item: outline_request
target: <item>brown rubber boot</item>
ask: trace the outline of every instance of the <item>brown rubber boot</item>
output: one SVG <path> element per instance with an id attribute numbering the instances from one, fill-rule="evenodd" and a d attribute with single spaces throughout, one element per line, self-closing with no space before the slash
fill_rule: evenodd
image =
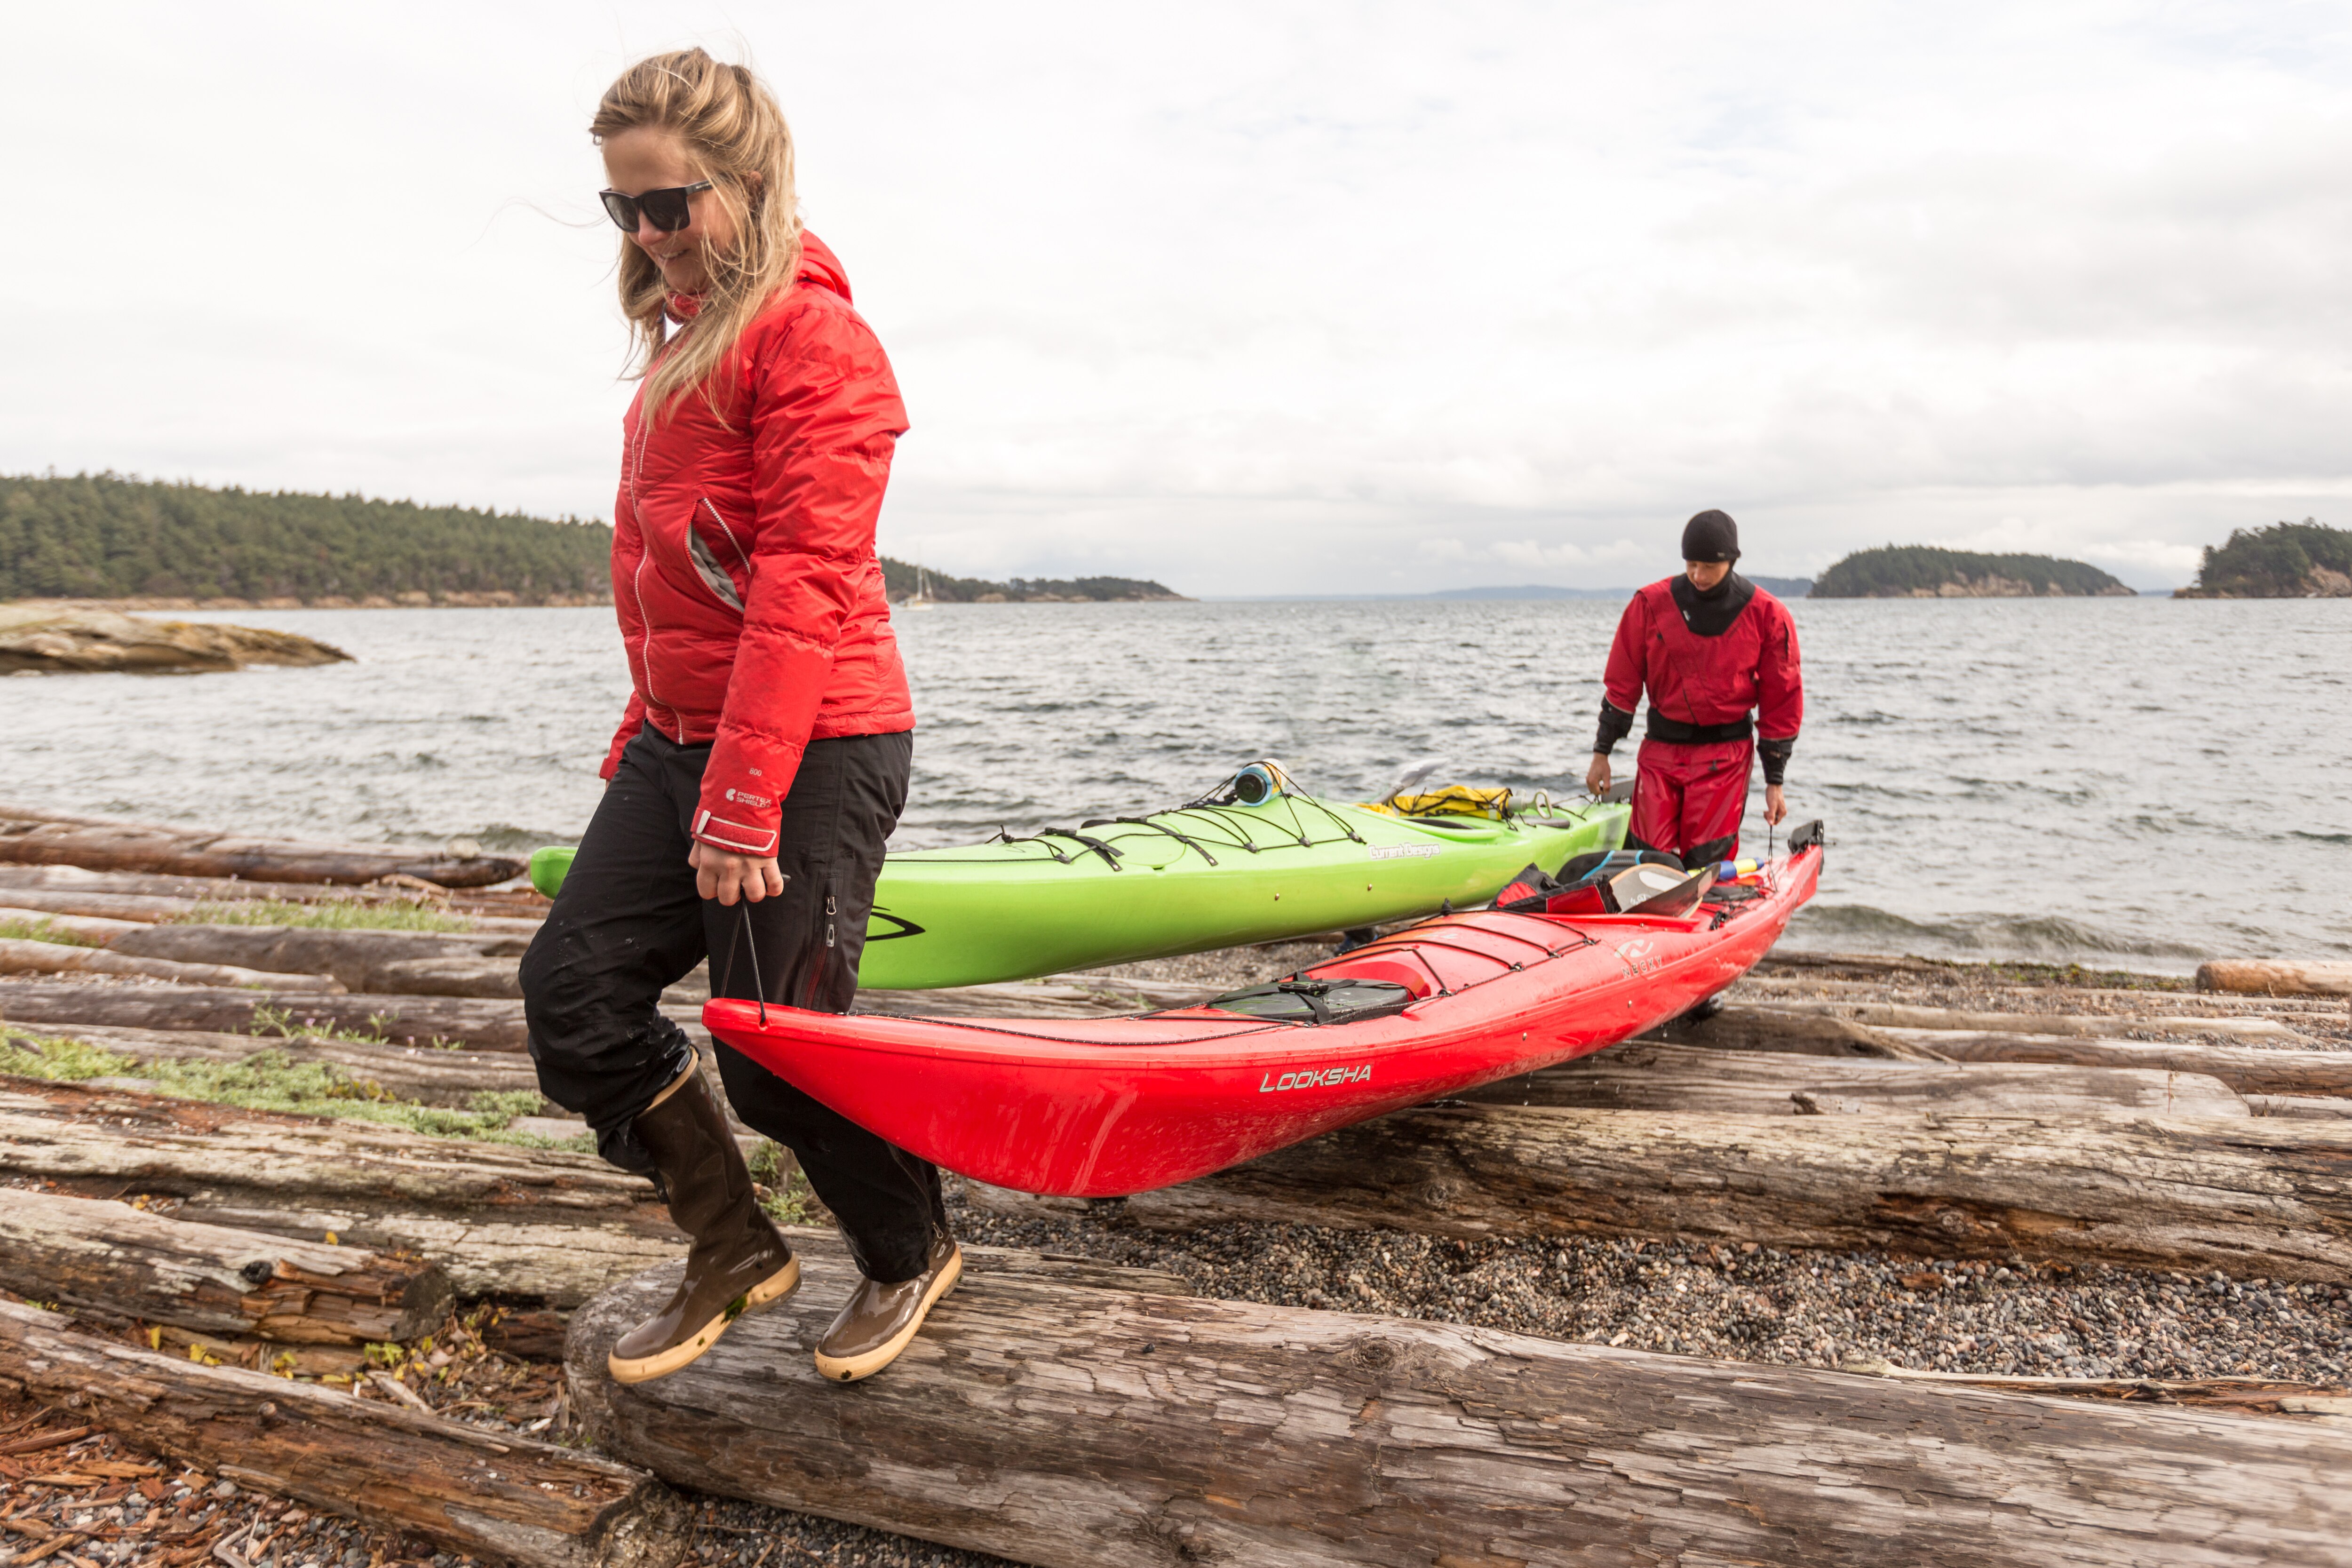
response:
<path id="1" fill-rule="evenodd" d="M 674 1222 L 692 1238 L 684 1279 L 664 1310 L 621 1338 L 608 1355 L 608 1371 L 621 1384 L 638 1384 L 676 1373 L 706 1352 L 738 1317 L 788 1295 L 799 1283 L 800 1263 L 757 1202 L 751 1177 L 721 1110 L 697 1069 L 690 1068 L 632 1123 L 635 1134 L 655 1159 Z"/>
<path id="2" fill-rule="evenodd" d="M 956 1284 L 961 1269 L 961 1248 L 944 1231 L 935 1234 L 925 1271 L 910 1280 L 887 1285 L 863 1279 L 819 1342 L 814 1359 L 820 1373 L 831 1381 L 856 1381 L 882 1370 L 900 1354 L 919 1331 L 931 1307 Z"/>

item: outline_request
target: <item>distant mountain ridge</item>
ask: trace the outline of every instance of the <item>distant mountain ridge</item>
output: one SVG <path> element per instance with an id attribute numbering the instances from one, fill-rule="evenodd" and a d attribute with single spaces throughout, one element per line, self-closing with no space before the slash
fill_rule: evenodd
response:
<path id="1" fill-rule="evenodd" d="M 2132 596 L 2137 592 L 2106 572 L 2084 563 L 2033 554 L 1987 554 L 1918 545 L 1887 546 L 1857 552 L 1836 563 L 1813 582 L 1812 598 Z"/>
<path id="2" fill-rule="evenodd" d="M 2221 547 L 2206 547 L 2197 584 L 2176 592 L 2177 598 L 2352 597 L 2352 531 L 2320 525 L 2308 517 L 2300 525 L 2283 521 L 2261 530 L 2235 530 Z"/>

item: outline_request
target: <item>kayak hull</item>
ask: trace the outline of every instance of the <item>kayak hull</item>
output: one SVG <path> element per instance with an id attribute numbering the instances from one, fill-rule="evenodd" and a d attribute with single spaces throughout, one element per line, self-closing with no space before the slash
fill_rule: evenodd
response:
<path id="1" fill-rule="evenodd" d="M 1555 917 L 1485 911 L 1436 918 L 1303 973 L 1308 979 L 1385 979 L 1423 992 L 1402 1013 L 1307 1026 L 1197 1007 L 1129 1017 L 983 1021 L 876 1015 L 829 1016 L 717 999 L 704 1012 L 714 1035 L 888 1141 L 971 1178 L 1025 1192 L 1088 1197 L 1122 1195 L 1189 1180 L 1342 1126 L 1599 1050 L 1662 1024 L 1730 984 L 1767 952 L 1818 882 L 1821 851 L 1815 846 L 1780 866 L 1769 891 L 1717 923 L 1713 905 L 1687 916 Z"/>
<path id="2" fill-rule="evenodd" d="M 881 873 L 859 969 L 862 988 L 908 990 L 983 984 L 1374 925 L 1486 901 L 1529 863 L 1553 869 L 1573 855 L 1622 843 L 1628 808 L 1604 803 L 1562 809 L 1554 816 L 1408 818 L 1284 795 L 1256 806 L 1231 805 L 1156 814 L 1145 822 L 1088 825 L 1081 833 L 889 856 Z"/>

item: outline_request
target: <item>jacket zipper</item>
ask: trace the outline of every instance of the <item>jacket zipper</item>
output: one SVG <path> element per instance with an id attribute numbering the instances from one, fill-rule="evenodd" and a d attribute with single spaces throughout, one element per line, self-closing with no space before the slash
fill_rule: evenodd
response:
<path id="1" fill-rule="evenodd" d="M 642 575 L 646 558 L 645 541 L 647 535 L 647 525 L 639 494 L 643 458 L 649 436 L 649 426 L 641 411 L 635 438 L 628 465 L 628 483 L 633 512 L 636 514 L 641 543 L 639 561 L 632 575 L 632 589 L 640 611 L 639 668 L 645 672 L 646 694 L 648 708 L 666 707 L 652 689 L 650 675 L 650 618 L 643 600 Z M 683 744 L 683 727 L 677 726 L 678 733 L 672 738 Z M 646 721 L 655 721 L 649 710 Z"/>
<path id="2" fill-rule="evenodd" d="M 703 505 L 721 529 L 737 554 L 739 561 L 748 576 L 751 571 L 751 564 L 745 551 L 734 534 L 730 526 L 710 500 L 707 496 L 701 499 Z"/>

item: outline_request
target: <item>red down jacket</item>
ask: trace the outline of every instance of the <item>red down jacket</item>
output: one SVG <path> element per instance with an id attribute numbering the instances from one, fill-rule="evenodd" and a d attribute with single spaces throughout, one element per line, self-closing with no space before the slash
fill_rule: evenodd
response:
<path id="1" fill-rule="evenodd" d="M 693 830 L 698 839 L 743 854 L 775 853 L 780 809 L 810 740 L 906 731 L 914 725 L 910 694 L 889 618 L 874 536 L 896 439 L 908 425 L 894 374 L 877 339 L 855 310 L 841 264 L 815 237 L 805 235 L 796 282 L 754 320 L 715 374 L 730 420 L 719 418 L 698 388 L 657 422 L 646 418 L 642 390 L 627 413 L 612 562 L 614 599 L 635 689 L 602 773 L 610 779 L 625 746 L 645 724 L 682 743 L 713 742 Z M 693 301 L 678 300 L 673 313 L 690 316 Z"/>
<path id="2" fill-rule="evenodd" d="M 1604 680 L 1606 701 L 1625 715 L 1633 714 L 1645 689 L 1654 711 L 1683 724 L 1707 727 L 1736 723 L 1755 711 L 1756 732 L 1765 740 L 1791 740 L 1801 730 L 1803 704 L 1800 655 L 1792 619 L 1784 604 L 1761 588 L 1720 636 L 1700 637 L 1687 627 L 1672 593 L 1675 579 L 1669 578 L 1640 589 L 1623 613 L 1607 660 Z"/>

